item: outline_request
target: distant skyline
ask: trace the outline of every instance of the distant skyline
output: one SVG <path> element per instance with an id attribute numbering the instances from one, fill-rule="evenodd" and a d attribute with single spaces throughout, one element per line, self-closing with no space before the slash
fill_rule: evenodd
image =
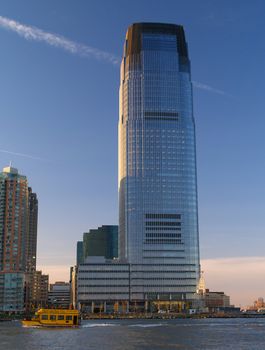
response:
<path id="1" fill-rule="evenodd" d="M 201 258 L 207 286 L 213 289 L 221 289 L 231 296 L 231 301 L 236 304 L 247 305 L 260 296 L 265 297 L 265 283 L 261 277 L 265 265 L 263 248 L 265 244 L 264 223 L 265 196 L 263 154 L 265 140 L 263 136 L 264 124 L 264 62 L 265 50 L 263 36 L 265 24 L 263 16 L 265 5 L 263 1 L 242 2 L 238 1 L 158 1 L 150 2 L 137 0 L 132 3 L 128 1 L 54 1 L 37 2 L 33 0 L 2 0 L 0 11 L 1 71 L 0 89 L 1 125 L 0 160 L 2 168 L 12 162 L 19 172 L 27 176 L 39 199 L 38 266 L 54 280 L 68 279 L 70 266 L 75 263 L 76 242 L 81 239 L 83 232 L 103 224 L 118 224 L 117 149 L 119 63 L 126 29 L 133 22 L 163 22 L 183 25 L 189 45 L 194 91 L 194 114 L 196 122 L 200 241 Z"/>

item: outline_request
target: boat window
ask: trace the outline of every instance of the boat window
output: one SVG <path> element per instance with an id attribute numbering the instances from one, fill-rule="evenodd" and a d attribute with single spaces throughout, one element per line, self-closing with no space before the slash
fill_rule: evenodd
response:
<path id="1" fill-rule="evenodd" d="M 56 315 L 50 315 L 50 320 L 55 321 L 56 321 Z"/>
<path id="2" fill-rule="evenodd" d="M 41 316 L 42 321 L 43 320 L 48 320 L 48 315 L 44 314 Z"/>
<path id="3" fill-rule="evenodd" d="M 58 315 L 58 320 L 64 320 L 64 315 Z"/>
<path id="4" fill-rule="evenodd" d="M 72 320 L 72 316 L 66 316 L 66 320 Z"/>

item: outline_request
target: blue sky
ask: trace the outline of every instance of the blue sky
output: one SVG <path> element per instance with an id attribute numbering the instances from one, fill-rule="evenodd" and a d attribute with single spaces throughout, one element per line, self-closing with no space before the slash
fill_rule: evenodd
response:
<path id="1" fill-rule="evenodd" d="M 265 147 L 264 128 L 264 65 L 265 47 L 264 36 L 265 24 L 264 20 L 265 6 L 264 1 L 176 1 L 143 1 L 27 0 L 2 0 L 0 6 L 0 16 L 61 36 L 77 43 L 103 51 L 120 58 L 126 29 L 131 23 L 145 21 L 184 24 L 192 66 L 192 78 L 194 82 L 194 113 L 196 121 L 200 235 L 201 255 L 203 260 L 259 257 L 264 255 L 265 237 L 264 232 L 265 186 L 264 151 Z M 68 266 L 75 263 L 75 245 L 85 231 L 103 224 L 118 224 L 117 181 L 117 140 L 119 64 L 113 64 L 109 58 L 97 58 L 94 53 L 83 55 L 79 45 L 77 51 L 73 54 L 59 47 L 52 46 L 42 41 L 28 40 L 0 24 L 1 57 L 0 102 L 0 149 L 30 155 L 39 159 L 8 154 L 0 151 L 0 166 L 4 167 L 11 159 L 20 172 L 28 176 L 29 182 L 39 196 L 39 217 L 38 260 L 41 267 L 59 279 L 55 272 L 61 270 L 67 278 Z"/>

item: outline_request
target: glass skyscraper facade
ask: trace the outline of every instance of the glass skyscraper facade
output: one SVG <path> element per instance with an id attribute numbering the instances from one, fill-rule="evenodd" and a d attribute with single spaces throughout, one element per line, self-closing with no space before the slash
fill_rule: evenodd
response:
<path id="1" fill-rule="evenodd" d="M 141 266 L 141 271 L 148 271 L 147 276 L 143 275 L 143 285 L 142 292 L 147 293 L 184 295 L 189 298 L 195 292 L 199 277 L 199 250 L 196 163 L 195 127 L 193 113 L 193 103 L 189 56 L 183 27 L 178 25 L 150 23 L 138 23 L 131 25 L 127 31 L 121 67 L 119 125 L 119 253 L 121 261 Z M 148 284 L 145 278 L 149 278 Z"/>
<path id="2" fill-rule="evenodd" d="M 183 26 L 167 24 L 147 23 L 139 23 L 131 25 L 127 31 L 121 67 L 119 125 L 119 258 L 111 261 L 87 260 L 76 269 L 77 277 L 72 277 L 76 284 L 73 289 L 78 303 L 89 312 L 96 310 L 116 311 L 120 309 L 135 312 L 136 305 L 141 312 L 163 310 L 181 312 L 197 304 L 196 292 L 200 274 L 199 255 L 196 158 L 195 131 L 190 64 Z M 96 258 L 97 253 L 94 247 L 90 253 L 91 258 Z"/>

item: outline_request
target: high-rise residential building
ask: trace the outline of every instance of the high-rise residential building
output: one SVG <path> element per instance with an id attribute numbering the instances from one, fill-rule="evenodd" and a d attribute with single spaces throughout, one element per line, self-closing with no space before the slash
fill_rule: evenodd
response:
<path id="1" fill-rule="evenodd" d="M 0 243 L 0 270 L 6 272 L 17 272 L 26 270 L 26 251 L 28 232 L 28 208 L 29 202 L 27 178 L 25 176 L 18 174 L 17 169 L 10 167 L 6 167 L 0 175 Z"/>
<path id="2" fill-rule="evenodd" d="M 36 264 L 37 242 L 37 238 L 38 216 L 38 201 L 36 193 L 33 193 L 31 188 L 29 186 L 28 193 L 28 213 L 29 217 L 28 224 L 28 234 L 26 252 L 27 259 L 26 262 L 26 271 L 28 272 L 32 272 L 36 271 Z"/>
<path id="3" fill-rule="evenodd" d="M 3 289 L 0 298 L 0 310 L 9 311 L 19 311 L 23 310 L 24 306 L 29 303 L 30 276 L 27 275 L 36 270 L 36 251 L 38 203 L 36 195 L 28 186 L 28 182 L 26 176 L 20 175 L 17 169 L 10 166 L 4 168 L 2 173 L 0 173 L 0 278 Z"/>
<path id="4" fill-rule="evenodd" d="M 127 31 L 121 68 L 119 128 L 119 246 L 121 259 L 131 263 L 153 265 L 153 272 L 161 270 L 167 275 L 167 269 L 174 272 L 169 282 L 165 277 L 156 282 L 156 291 L 172 291 L 190 296 L 195 292 L 199 277 L 199 249 L 196 164 L 195 124 L 193 114 L 192 86 L 188 50 L 183 27 L 179 25 L 154 23 L 139 23 L 131 25 Z"/>
<path id="5" fill-rule="evenodd" d="M 92 229 L 87 232 L 83 233 L 83 255 L 84 253 L 83 259 L 85 260 L 86 257 L 95 256 L 102 256 L 108 259 L 118 258 L 118 225 L 104 225 L 96 229 Z"/>

